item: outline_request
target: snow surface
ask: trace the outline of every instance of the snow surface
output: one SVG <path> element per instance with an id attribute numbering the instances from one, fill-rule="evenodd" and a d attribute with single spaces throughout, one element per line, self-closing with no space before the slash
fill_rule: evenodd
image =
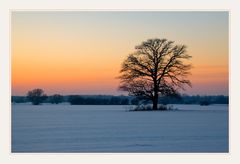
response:
<path id="1" fill-rule="evenodd" d="M 109 106 L 87 105 L 80 105 L 72 106 L 67 104 L 55 105 L 46 104 L 38 106 L 34 106 L 29 104 L 12 104 L 12 152 L 97 152 L 140 152 L 144 153 L 159 152 L 207 152 L 228 152 L 228 105 L 212 105 L 208 106 L 192 105 L 173 105 L 180 110 L 176 111 L 128 112 L 129 106 L 107 105 Z"/>

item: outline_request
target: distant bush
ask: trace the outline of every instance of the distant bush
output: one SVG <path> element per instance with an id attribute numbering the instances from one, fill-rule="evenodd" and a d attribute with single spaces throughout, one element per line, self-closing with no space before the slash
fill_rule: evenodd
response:
<path id="1" fill-rule="evenodd" d="M 28 100 L 31 102 L 32 102 L 33 105 L 38 105 L 42 103 L 43 101 L 47 99 L 47 96 L 42 89 L 33 89 L 33 90 L 28 92 L 27 95 Z"/>
<path id="2" fill-rule="evenodd" d="M 173 106 L 159 105 L 158 106 L 157 110 L 153 110 L 151 105 L 140 105 L 136 107 L 135 108 L 130 110 L 131 111 L 165 111 L 176 110 L 178 109 L 171 107 Z"/>
<path id="3" fill-rule="evenodd" d="M 59 94 L 55 94 L 51 96 L 49 96 L 49 99 L 50 103 L 54 104 L 58 104 L 63 102 L 63 96 L 62 96 Z"/>

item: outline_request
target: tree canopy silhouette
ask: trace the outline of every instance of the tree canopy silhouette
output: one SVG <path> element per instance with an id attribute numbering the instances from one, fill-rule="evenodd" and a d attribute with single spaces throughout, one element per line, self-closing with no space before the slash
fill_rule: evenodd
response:
<path id="1" fill-rule="evenodd" d="M 46 98 L 47 100 L 47 96 L 42 89 L 34 89 L 30 91 L 28 91 L 27 96 L 27 97 L 29 100 L 30 101 L 31 101 L 33 105 L 38 105 L 42 103 Z"/>
<path id="2" fill-rule="evenodd" d="M 157 110 L 158 101 L 158 97 L 161 96 L 178 95 L 180 89 L 184 89 L 186 85 L 187 86 L 191 86 L 191 82 L 185 78 L 190 74 L 191 64 L 187 63 L 184 63 L 184 60 L 188 60 L 192 57 L 186 53 L 186 45 L 175 45 L 173 41 L 169 41 L 166 39 L 150 39 L 143 42 L 139 45 L 135 47 L 136 51 L 133 53 L 127 56 L 123 63 L 120 71 L 121 75 L 119 77 L 121 80 L 119 89 L 125 91 L 129 92 L 129 95 L 133 95 L 140 99 L 152 101 L 153 104 L 152 109 Z"/>
<path id="3" fill-rule="evenodd" d="M 58 104 L 63 102 L 64 98 L 62 95 L 58 94 L 55 94 L 49 97 L 50 101 L 50 103 L 54 104 Z"/>

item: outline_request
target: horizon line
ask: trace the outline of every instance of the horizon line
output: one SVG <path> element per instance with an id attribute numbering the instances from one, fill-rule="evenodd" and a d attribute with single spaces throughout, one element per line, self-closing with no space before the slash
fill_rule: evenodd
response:
<path id="1" fill-rule="evenodd" d="M 64 94 L 54 93 L 56 94 L 51 94 L 46 96 L 51 96 L 57 94 L 61 95 L 62 96 L 124 96 L 135 97 L 137 96 L 123 95 L 124 94 L 119 95 L 115 95 L 111 94 L 113 95 L 107 94 Z M 230 95 L 218 94 L 179 94 L 182 96 L 228 96 Z M 13 96 L 28 96 L 26 95 L 10 95 Z"/>

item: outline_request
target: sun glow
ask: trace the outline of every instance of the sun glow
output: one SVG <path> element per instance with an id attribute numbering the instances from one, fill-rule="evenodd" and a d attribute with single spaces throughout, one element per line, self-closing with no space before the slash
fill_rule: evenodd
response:
<path id="1" fill-rule="evenodd" d="M 179 44 L 186 44 L 188 52 L 193 57 L 191 61 L 193 65 L 192 74 L 189 78 L 194 86 L 184 92 L 194 94 L 228 94 L 228 16 L 227 12 L 123 12 L 12 12 L 12 18 L 12 95 L 25 95 L 27 91 L 33 88 L 43 88 L 48 93 L 75 94 L 121 94 L 117 89 L 120 81 L 116 78 L 119 74 L 121 64 L 126 56 L 130 53 L 134 52 L 134 47 L 143 41 L 150 38 L 166 38 L 174 41 Z M 181 24 L 177 19 L 182 18 Z"/>

